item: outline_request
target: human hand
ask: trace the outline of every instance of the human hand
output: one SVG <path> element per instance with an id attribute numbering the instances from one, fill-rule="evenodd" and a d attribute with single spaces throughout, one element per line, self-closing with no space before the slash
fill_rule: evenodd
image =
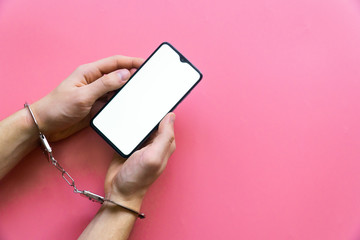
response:
<path id="1" fill-rule="evenodd" d="M 134 153 L 125 161 L 125 159 L 116 154 L 108 170 L 105 181 L 105 197 L 120 203 L 135 210 L 140 210 L 141 203 L 146 192 L 152 183 L 158 178 L 165 168 L 169 158 L 176 148 L 174 133 L 174 129 L 175 113 L 168 113 L 163 119 L 159 125 L 158 129 L 144 147 Z"/>
<path id="2" fill-rule="evenodd" d="M 40 129 L 50 141 L 56 141 L 65 138 L 89 125 L 91 114 L 90 112 L 97 100 L 107 93 L 118 89 L 125 84 L 129 78 L 143 62 L 144 59 L 121 56 L 114 56 L 91 63 L 85 64 L 80 66 L 66 79 L 48 95 L 31 105 L 31 107 L 37 119 Z"/>

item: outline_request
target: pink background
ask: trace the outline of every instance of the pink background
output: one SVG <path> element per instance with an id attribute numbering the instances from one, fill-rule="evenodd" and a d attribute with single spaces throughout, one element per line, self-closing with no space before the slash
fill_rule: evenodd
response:
<path id="1" fill-rule="evenodd" d="M 1 0 L 0 8 L 0 119 L 4 118 L 21 108 L 25 100 L 33 102 L 47 94 L 74 70 L 78 65 L 116 54 L 146 57 L 163 41 L 169 41 L 186 55 L 204 74 L 203 80 L 176 110 L 176 133 L 177 149 L 164 173 L 150 190 L 141 209 L 149 216 L 145 221 L 137 221 L 130 239 L 360 239 L 360 2 L 356 0 L 289 0 L 155 1 L 110 1 L 66 0 L 59 1 L 37 0 L 33 1 Z M 83 231 L 100 206 L 72 193 L 55 168 L 51 166 L 37 149 L 21 162 L 0 184 L 0 239 L 75 239 Z M 113 151 L 93 130 L 87 129 L 66 140 L 53 144 L 55 156 L 76 180 L 78 186 L 102 194 L 104 176 Z"/>

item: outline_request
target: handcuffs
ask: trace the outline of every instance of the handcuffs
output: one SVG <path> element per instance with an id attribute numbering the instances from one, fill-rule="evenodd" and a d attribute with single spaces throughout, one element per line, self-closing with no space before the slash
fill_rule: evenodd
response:
<path id="1" fill-rule="evenodd" d="M 102 204 L 105 202 L 109 202 L 126 210 L 132 213 L 137 215 L 137 217 L 141 219 L 145 218 L 145 214 L 134 210 L 115 202 L 111 200 L 96 194 L 86 190 L 80 190 L 76 187 L 74 179 L 70 176 L 70 175 L 59 163 L 54 157 L 53 154 L 52 149 L 45 136 L 40 130 L 39 126 L 35 117 L 28 103 L 26 102 L 25 101 L 24 107 L 28 109 L 31 115 L 31 116 L 34 121 L 39 133 L 39 137 L 42 145 L 44 149 L 44 153 L 50 163 L 57 169 L 61 172 L 63 178 L 67 183 L 69 186 L 73 187 L 73 189 L 74 193 L 78 193 L 82 196 L 85 197 L 94 202 L 98 202 L 98 203 Z"/>

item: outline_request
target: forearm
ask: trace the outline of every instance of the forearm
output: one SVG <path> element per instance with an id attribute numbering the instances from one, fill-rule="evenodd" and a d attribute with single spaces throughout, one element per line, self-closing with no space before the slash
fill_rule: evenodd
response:
<path id="1" fill-rule="evenodd" d="M 137 218 L 137 216 L 130 212 L 126 210 L 114 205 L 110 203 L 105 202 L 96 215 L 83 232 L 79 238 L 80 239 L 85 239 L 89 240 L 96 239 L 101 239 L 105 240 L 110 239 L 120 239 L 118 240 L 128 239 L 134 224 Z"/>
<path id="2" fill-rule="evenodd" d="M 32 119 L 30 114 L 27 109 L 23 109 L 5 119 L 0 122 L 0 179 L 4 177 L 13 167 L 37 145 L 38 133 L 35 125 Z"/>

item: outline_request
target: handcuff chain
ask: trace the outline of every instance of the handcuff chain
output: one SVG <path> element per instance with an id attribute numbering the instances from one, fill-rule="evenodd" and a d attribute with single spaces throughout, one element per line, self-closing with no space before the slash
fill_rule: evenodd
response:
<path id="1" fill-rule="evenodd" d="M 52 155 L 51 153 L 50 155 L 49 162 L 53 165 L 54 165 L 56 169 L 58 169 L 61 173 L 63 178 L 68 184 L 70 186 L 74 188 L 74 192 L 77 193 L 78 193 L 82 192 L 78 190 L 75 184 L 75 182 L 73 178 L 71 176 L 59 163 Z"/>
<path id="2" fill-rule="evenodd" d="M 25 101 L 24 107 L 28 109 L 32 117 L 39 132 L 39 137 L 42 144 L 44 148 L 44 153 L 49 163 L 51 163 L 55 168 L 61 172 L 63 178 L 71 188 L 72 186 L 74 190 L 74 193 L 78 193 L 82 196 L 85 197 L 94 202 L 98 202 L 98 203 L 102 204 L 106 201 L 112 203 L 129 211 L 137 215 L 137 217 L 141 219 L 145 218 L 145 214 L 144 213 L 140 213 L 134 210 L 110 200 L 86 190 L 78 190 L 75 184 L 74 180 L 71 176 L 59 163 L 54 157 L 53 154 L 52 149 L 45 136 L 42 132 L 41 132 L 35 117 L 28 103 L 26 102 Z"/>
<path id="3" fill-rule="evenodd" d="M 75 183 L 74 179 L 71 176 L 59 163 L 53 156 L 52 149 L 45 136 L 40 130 L 38 126 L 37 121 L 34 121 L 37 126 L 37 127 L 39 130 L 39 137 L 42 144 L 44 148 L 44 153 L 47 158 L 48 162 L 50 163 L 57 169 L 61 172 L 63 178 L 68 184 L 70 186 L 74 188 L 74 192 L 76 193 L 80 193 L 80 194 L 84 191 L 79 191 L 76 186 Z M 35 120 L 35 117 L 31 110 L 31 109 L 27 103 L 25 105 L 30 111 L 32 116 Z"/>

